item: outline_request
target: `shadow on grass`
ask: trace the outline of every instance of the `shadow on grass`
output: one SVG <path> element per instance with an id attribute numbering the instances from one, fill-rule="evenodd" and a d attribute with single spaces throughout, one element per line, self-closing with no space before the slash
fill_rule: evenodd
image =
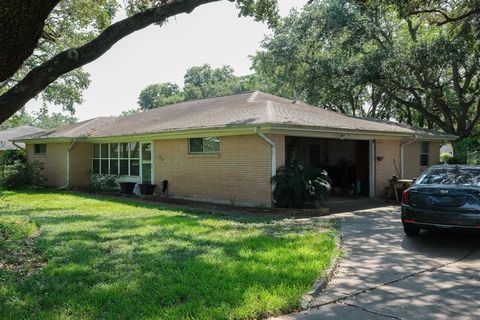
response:
<path id="1" fill-rule="evenodd" d="M 7 209 L 0 208 L 0 215 L 28 215 L 44 229 L 39 245 L 49 262 L 42 272 L 31 277 L 20 283 L 8 283 L 0 295 L 0 318 L 37 318 L 136 319 L 147 318 L 180 319 L 189 318 L 202 319 L 253 318 L 289 310 L 297 305 L 300 297 L 328 265 L 335 248 L 336 233 L 330 230 L 328 223 L 299 224 L 293 220 L 267 217 L 247 217 L 228 215 L 211 215 L 195 210 L 188 210 L 82 194 L 39 192 L 26 192 L 25 197 L 37 197 L 40 202 L 43 196 L 65 198 L 65 209 L 53 203 L 51 208 L 32 203 L 15 208 L 15 194 L 5 195 L 13 199 Z"/>

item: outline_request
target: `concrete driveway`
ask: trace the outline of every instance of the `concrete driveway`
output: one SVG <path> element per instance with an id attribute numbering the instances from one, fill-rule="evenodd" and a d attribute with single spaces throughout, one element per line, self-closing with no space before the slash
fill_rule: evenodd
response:
<path id="1" fill-rule="evenodd" d="M 407 238 L 403 233 L 399 217 L 401 209 L 392 206 L 336 215 L 342 220 L 342 231 L 346 255 L 341 261 L 333 277 L 325 290 L 317 297 L 309 303 L 309 310 L 284 316 L 276 319 L 438 319 L 480 319 L 480 236 L 471 234 L 424 232 L 417 238 Z"/>

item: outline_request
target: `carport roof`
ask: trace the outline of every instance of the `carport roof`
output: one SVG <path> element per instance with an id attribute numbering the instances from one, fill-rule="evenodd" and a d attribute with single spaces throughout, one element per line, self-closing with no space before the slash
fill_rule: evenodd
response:
<path id="1" fill-rule="evenodd" d="M 377 133 L 403 136 L 416 135 L 423 138 L 449 140 L 457 137 L 437 131 L 418 128 L 392 122 L 348 116 L 340 113 L 309 105 L 299 101 L 294 101 L 257 91 L 239 94 L 196 100 L 170 105 L 132 115 L 117 117 L 100 117 L 65 126 L 60 128 L 23 137 L 17 140 L 31 140 L 69 138 L 97 138 L 136 135 L 157 134 L 169 132 L 208 129 L 222 129 L 263 126 L 288 128 L 301 127 L 305 130 L 331 130 L 360 133 Z"/>

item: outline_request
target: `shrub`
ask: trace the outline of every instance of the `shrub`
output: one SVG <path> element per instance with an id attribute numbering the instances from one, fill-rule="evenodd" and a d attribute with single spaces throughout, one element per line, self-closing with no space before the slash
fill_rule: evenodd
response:
<path id="1" fill-rule="evenodd" d="M 10 164 L 4 165 L 0 173 L 0 187 L 7 189 L 15 189 L 34 186 L 38 186 L 43 184 L 43 178 L 41 172 L 44 166 L 37 162 L 31 165 L 25 162 L 18 160 Z"/>
<path id="2" fill-rule="evenodd" d="M 28 162 L 27 161 L 26 156 L 24 151 L 20 150 L 5 150 L 3 155 L 0 158 L 0 168 L 2 168 L 6 165 L 12 165 L 16 162 L 18 161 L 24 163 Z"/>
<path id="3" fill-rule="evenodd" d="M 309 165 L 302 165 L 295 161 L 278 170 L 276 177 L 271 178 L 275 186 L 273 193 L 274 202 L 278 207 L 291 208 L 304 208 L 311 205 L 314 201 L 320 201 L 322 204 L 326 198 L 331 187 L 326 171 L 314 167 Z"/>
<path id="4" fill-rule="evenodd" d="M 443 164 L 444 163 L 449 163 L 453 157 L 454 156 L 450 153 L 446 152 L 442 153 L 441 152 L 440 159 Z"/>
<path id="5" fill-rule="evenodd" d="M 117 175 L 109 174 L 92 174 L 91 179 L 91 188 L 96 191 L 115 192 L 119 190 L 118 177 Z"/>

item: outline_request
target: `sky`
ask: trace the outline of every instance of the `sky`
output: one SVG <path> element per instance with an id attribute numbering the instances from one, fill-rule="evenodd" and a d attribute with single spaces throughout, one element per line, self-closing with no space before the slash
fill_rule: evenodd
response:
<path id="1" fill-rule="evenodd" d="M 150 26 L 123 39 L 100 58 L 84 67 L 90 73 L 91 84 L 84 94 L 84 102 L 76 107 L 75 115 L 80 121 L 100 116 L 118 115 L 123 111 L 136 108 L 138 96 L 142 89 L 153 83 L 173 82 L 183 86 L 183 76 L 189 67 L 208 63 L 215 67 L 230 65 L 235 71 L 235 75 L 243 75 L 251 73 L 249 56 L 259 50 L 261 42 L 269 31 L 266 25 L 255 21 L 251 18 L 239 18 L 235 4 L 229 1 L 222 1 L 199 7 L 190 14 L 183 14 L 171 19 L 163 26 Z M 301 8 L 309 0 L 279 0 L 280 15 L 285 16 L 293 8 Z M 32 100 L 27 106 L 28 111 L 37 110 L 41 102 Z M 57 112 L 62 108 L 49 105 L 50 110 Z"/>

